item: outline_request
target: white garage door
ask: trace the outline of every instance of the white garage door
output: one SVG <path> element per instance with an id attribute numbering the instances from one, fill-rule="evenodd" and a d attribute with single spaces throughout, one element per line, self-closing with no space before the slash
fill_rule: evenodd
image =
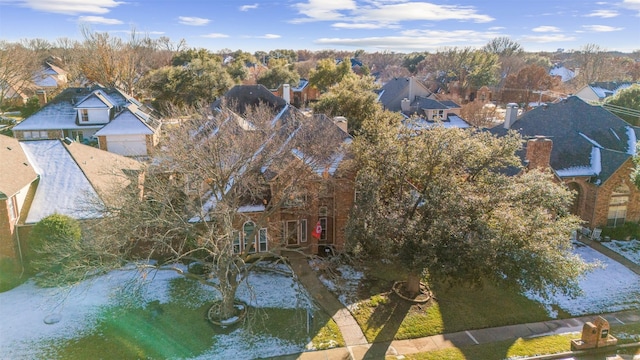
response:
<path id="1" fill-rule="evenodd" d="M 126 156 L 142 156 L 147 155 L 147 151 L 145 137 L 144 135 L 119 135 L 117 136 L 114 135 L 106 137 L 107 143 L 107 150 L 111 152 Z"/>

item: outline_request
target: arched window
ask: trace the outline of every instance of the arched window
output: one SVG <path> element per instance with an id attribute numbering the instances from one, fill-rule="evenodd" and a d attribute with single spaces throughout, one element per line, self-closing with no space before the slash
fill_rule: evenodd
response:
<path id="1" fill-rule="evenodd" d="M 250 253 L 256 252 L 257 247 L 256 245 L 257 231 L 255 231 L 255 223 L 251 221 L 244 222 L 243 228 L 244 250 Z"/>
<path id="2" fill-rule="evenodd" d="M 608 213 L 607 226 L 615 227 L 624 224 L 626 217 L 627 207 L 628 201 L 629 203 L 630 190 L 629 186 L 623 183 L 619 187 L 615 188 L 610 197 Z"/>

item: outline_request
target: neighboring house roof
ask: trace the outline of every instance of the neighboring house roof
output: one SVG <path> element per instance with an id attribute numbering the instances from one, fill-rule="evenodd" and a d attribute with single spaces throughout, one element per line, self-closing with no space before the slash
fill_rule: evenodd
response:
<path id="1" fill-rule="evenodd" d="M 150 135 L 155 132 L 147 125 L 143 119 L 138 116 L 128 108 L 121 112 L 110 122 L 101 129 L 96 132 L 94 136 L 126 135 Z"/>
<path id="2" fill-rule="evenodd" d="M 591 106 L 576 96 L 572 96 L 565 100 L 558 103 L 539 107 L 525 113 L 511 125 L 511 129 L 516 130 L 525 137 L 545 136 L 551 139 L 553 143 L 550 165 L 560 177 L 587 176 L 594 177 L 594 183 L 598 184 L 606 181 L 621 165 L 635 154 L 636 143 L 640 136 L 640 128 L 632 126 L 600 106 Z M 507 130 L 501 127 L 490 130 L 496 134 L 504 134 Z"/>
<path id="3" fill-rule="evenodd" d="M 556 65 L 550 69 L 549 73 L 551 76 L 555 76 L 560 77 L 562 82 L 566 82 L 574 78 L 575 76 L 575 72 L 561 65 Z"/>
<path id="4" fill-rule="evenodd" d="M 94 188 L 68 152 L 62 145 L 61 140 L 44 140 L 40 141 L 21 142 L 20 144 L 29 158 L 40 178 L 33 201 L 25 222 L 29 224 L 37 223 L 45 217 L 56 213 L 66 215 L 76 219 L 89 219 L 98 217 L 101 202 Z"/>
<path id="5" fill-rule="evenodd" d="M 22 131 L 35 130 L 57 130 L 64 129 L 68 130 L 97 129 L 104 128 L 105 124 L 80 125 L 76 122 L 77 108 L 102 108 L 107 109 L 114 108 L 129 109 L 140 118 L 145 118 L 145 124 L 155 132 L 160 124 L 149 115 L 149 111 L 145 111 L 146 107 L 116 88 L 67 88 L 38 111 L 15 126 L 14 130 Z"/>
<path id="6" fill-rule="evenodd" d="M 412 78 L 401 77 L 403 78 L 396 78 L 392 79 L 383 85 L 379 93 L 379 102 L 388 110 L 397 112 L 401 111 L 401 103 L 402 99 L 407 98 L 413 102 L 416 96 L 428 97 L 432 95 L 432 92 L 420 82 Z"/>
<path id="7" fill-rule="evenodd" d="M 0 198 L 3 195 L 9 198 L 28 185 L 37 179 L 37 175 L 20 145 L 17 139 L 0 134 L 0 157 L 2 164 L 0 174 Z"/>
<path id="8" fill-rule="evenodd" d="M 113 108 L 117 102 L 101 90 L 95 90 L 88 95 L 84 98 L 78 101 L 75 106 L 77 108 Z"/>
<path id="9" fill-rule="evenodd" d="M 20 141 L 21 146 L 40 179 L 30 208 L 25 223 L 30 224 L 36 223 L 45 217 L 55 213 L 66 215 L 76 219 L 90 219 L 100 217 L 103 204 L 117 201 L 117 191 L 131 185 L 128 175 L 132 172 L 142 170 L 142 165 L 131 159 L 78 143 L 71 142 L 67 144 L 60 140 Z"/>
<path id="10" fill-rule="evenodd" d="M 225 93 L 222 97 L 213 103 L 212 107 L 217 108 L 221 106 L 222 101 L 226 101 L 227 105 L 234 109 L 238 114 L 245 114 L 248 108 L 254 107 L 262 104 L 266 104 L 273 108 L 276 111 L 280 111 L 287 105 L 284 99 L 275 95 L 268 89 L 262 85 L 236 85 Z"/>
<path id="11" fill-rule="evenodd" d="M 616 94 L 620 91 L 629 87 L 634 84 L 631 82 L 596 82 L 588 85 L 581 89 L 577 94 L 581 94 L 587 91 L 591 91 L 596 97 L 597 95 L 598 100 L 602 100 L 608 97 Z"/>
<path id="12" fill-rule="evenodd" d="M 119 198 L 113 195 L 129 186 L 139 184 L 132 184 L 130 175 L 144 170 L 143 164 L 133 159 L 89 146 L 76 142 L 66 142 L 62 141 L 61 143 L 66 149 L 92 185 L 102 200 L 108 204 L 112 204 Z"/>

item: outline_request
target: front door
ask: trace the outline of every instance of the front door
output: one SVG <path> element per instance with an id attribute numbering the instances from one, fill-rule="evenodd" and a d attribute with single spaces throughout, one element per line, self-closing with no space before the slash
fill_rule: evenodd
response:
<path id="1" fill-rule="evenodd" d="M 293 220 L 295 221 L 287 221 L 286 224 L 286 233 L 287 245 L 298 245 L 299 242 L 298 231 L 297 221 Z"/>

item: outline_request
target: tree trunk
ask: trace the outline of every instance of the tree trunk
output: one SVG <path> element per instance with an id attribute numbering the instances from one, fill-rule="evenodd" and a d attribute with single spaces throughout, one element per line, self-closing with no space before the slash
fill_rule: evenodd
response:
<path id="1" fill-rule="evenodd" d="M 417 296 L 420 292 L 420 276 L 414 272 L 410 272 L 407 277 L 405 288 L 406 291 L 409 296 L 413 297 Z"/>
<path id="2" fill-rule="evenodd" d="M 222 294 L 222 301 L 220 309 L 220 313 L 219 316 L 221 320 L 226 320 L 232 318 L 235 314 L 236 311 L 234 307 L 235 291 L 224 291 Z"/>

